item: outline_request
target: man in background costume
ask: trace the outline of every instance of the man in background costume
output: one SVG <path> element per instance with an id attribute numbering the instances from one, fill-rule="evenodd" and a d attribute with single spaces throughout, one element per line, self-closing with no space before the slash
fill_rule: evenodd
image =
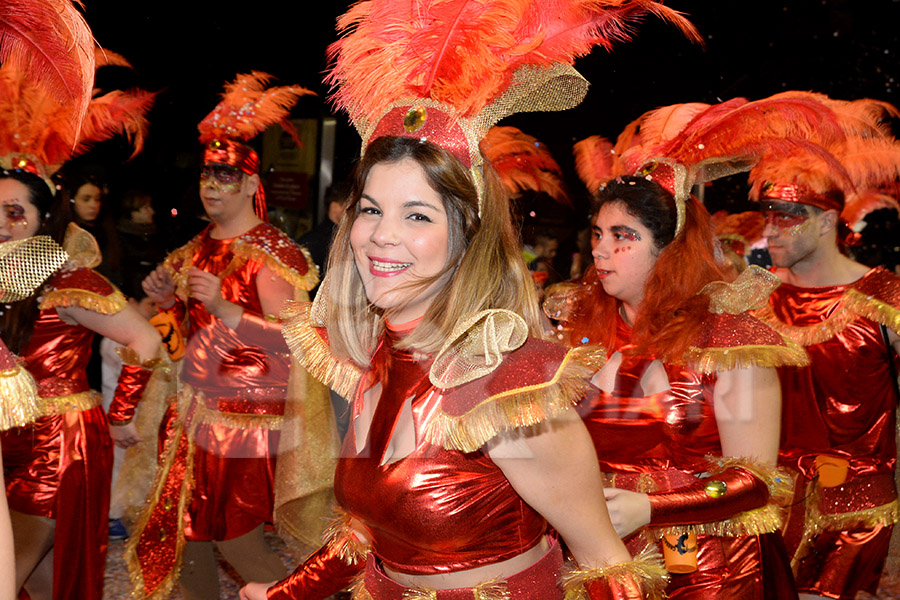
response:
<path id="1" fill-rule="evenodd" d="M 900 347 L 900 278 L 881 267 L 871 269 L 846 257 L 840 248 L 854 238 L 845 218 L 865 192 L 895 178 L 900 170 L 900 146 L 873 127 L 872 134 L 823 151 L 797 153 L 786 158 L 766 158 L 751 171 L 752 197 L 759 200 L 767 223 L 764 232 L 776 270 L 783 282 L 757 316 L 807 349 L 811 367 L 780 369 L 784 401 L 780 463 L 796 473 L 795 499 L 784 531 L 799 589 L 807 597 L 852 599 L 860 589 L 875 594 L 887 554 L 893 525 L 899 517 L 894 477 L 896 454 L 894 427 L 898 397 L 896 372 L 893 362 Z"/>
<path id="2" fill-rule="evenodd" d="M 137 597 L 166 597 L 181 567 L 180 585 L 186 598 L 218 597 L 217 571 L 210 541 L 215 541 L 223 555 L 244 580 L 277 578 L 285 574 L 284 566 L 262 539 L 264 523 L 273 521 L 273 510 L 291 510 L 293 499 L 303 498 L 301 513 L 278 514 L 294 536 L 309 542 L 320 534 L 323 513 L 330 511 L 333 464 L 334 427 L 326 389 L 313 386 L 298 369 L 293 372 L 278 317 L 285 299 L 307 299 L 307 292 L 319 282 L 316 267 L 303 250 L 267 221 L 257 153 L 244 143 L 270 124 L 283 120 L 298 97 L 310 92 L 298 86 L 265 89 L 269 76 L 253 72 L 226 86 L 225 98 L 199 126 L 204 150 L 199 193 L 212 224 L 186 245 L 174 252 L 143 283 L 145 291 L 184 333 L 186 344 L 177 406 L 170 410 L 165 443 L 148 505 L 129 544 L 128 558 Z M 315 467 L 307 468 L 291 460 L 309 455 L 316 452 Z"/>

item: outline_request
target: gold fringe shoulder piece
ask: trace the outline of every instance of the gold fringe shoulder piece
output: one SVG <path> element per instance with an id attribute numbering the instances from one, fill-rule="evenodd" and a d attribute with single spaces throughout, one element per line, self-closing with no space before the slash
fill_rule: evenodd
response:
<path id="1" fill-rule="evenodd" d="M 806 366 L 810 363 L 808 355 L 802 346 L 784 337 L 784 345 L 749 345 L 721 348 L 705 348 L 691 347 L 685 352 L 684 362 L 692 368 L 703 374 L 709 374 L 743 368 L 754 367 L 771 368 L 785 366 Z"/>
<path id="2" fill-rule="evenodd" d="M 844 294 L 832 314 L 820 322 L 809 326 L 797 326 L 789 325 L 780 321 L 769 304 L 754 312 L 754 316 L 783 336 L 800 345 L 806 347 L 821 343 L 833 338 L 835 334 L 846 328 L 858 315 L 847 307 L 847 295 Z"/>
<path id="3" fill-rule="evenodd" d="M 30 373 L 21 367 L 16 366 L 12 368 L 0 370 L 0 431 L 23 426 L 33 422 L 42 415 L 36 384 Z"/>
<path id="4" fill-rule="evenodd" d="M 308 291 L 312 290 L 319 282 L 319 276 L 318 269 L 307 249 L 298 245 L 283 234 L 279 238 L 273 241 L 265 237 L 264 242 L 259 243 L 255 236 L 248 240 L 240 238 L 232 244 L 232 251 L 237 258 L 261 263 L 289 283 L 292 287 Z"/>
<path id="5" fill-rule="evenodd" d="M 595 580 L 606 579 L 618 589 L 633 590 L 639 593 L 635 598 L 639 597 L 645 600 L 662 600 L 667 597 L 665 591 L 670 578 L 664 566 L 662 557 L 655 545 L 647 544 L 643 549 L 632 561 L 591 569 L 570 569 L 561 576 L 560 582 L 565 594 L 565 600 L 590 600 L 586 587 L 587 584 Z"/>
<path id="6" fill-rule="evenodd" d="M 531 338 L 520 349 L 506 357 L 500 367 L 486 376 L 445 391 L 437 400 L 438 405 L 425 427 L 425 437 L 429 443 L 462 452 L 474 452 L 498 434 L 520 428 L 532 426 L 556 417 L 576 404 L 589 386 L 589 379 L 603 359 L 602 351 L 594 347 L 579 347 L 568 351 L 556 344 Z"/>
<path id="7" fill-rule="evenodd" d="M 715 314 L 729 314 L 736 315 L 751 310 L 760 308 L 766 305 L 771 294 L 781 283 L 780 279 L 773 273 L 754 265 L 747 268 L 731 283 L 715 281 L 708 284 L 699 292 L 708 296 L 710 301 L 709 310 Z"/>
<path id="8" fill-rule="evenodd" d="M 65 287 L 55 287 L 46 291 L 42 294 L 39 309 L 44 310 L 54 308 L 79 307 L 94 312 L 106 315 L 118 314 L 128 306 L 127 299 L 119 290 L 107 282 L 113 291 L 106 293 L 102 293 L 83 288 Z M 100 274 L 94 273 L 96 277 L 102 277 Z"/>
<path id="9" fill-rule="evenodd" d="M 325 545 L 334 546 L 339 556 L 345 564 L 350 565 L 359 564 L 365 561 L 370 549 L 369 545 L 361 541 L 352 527 L 350 514 L 338 507 L 335 511 L 335 518 L 323 533 L 323 541 Z"/>
<path id="10" fill-rule="evenodd" d="M 868 295 L 855 289 L 851 289 L 846 292 L 845 301 L 845 306 L 858 315 L 880 324 L 896 332 L 900 333 L 900 309 L 893 305 L 872 295 Z"/>
<path id="11" fill-rule="evenodd" d="M 351 398 L 357 387 L 363 371 L 352 362 L 339 360 L 331 352 L 326 339 L 309 323 L 310 303 L 288 302 L 281 314 L 283 335 L 288 346 L 294 356 L 311 375 L 345 398 Z"/>

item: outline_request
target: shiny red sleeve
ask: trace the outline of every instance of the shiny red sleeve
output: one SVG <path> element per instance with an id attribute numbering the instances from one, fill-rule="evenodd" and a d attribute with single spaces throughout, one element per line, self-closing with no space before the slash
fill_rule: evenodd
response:
<path id="1" fill-rule="evenodd" d="M 328 544 L 322 546 L 285 579 L 269 588 L 266 597 L 271 600 L 314 600 L 325 599 L 350 586 L 366 565 L 364 561 L 348 561 L 343 558 L 338 544 Z"/>
<path id="2" fill-rule="evenodd" d="M 113 424 L 123 425 L 129 423 L 133 418 L 136 406 L 140 401 L 147 384 L 152 374 L 152 370 L 140 365 L 125 363 L 122 367 L 113 399 L 108 412 L 109 421 Z"/>
<path id="3" fill-rule="evenodd" d="M 737 467 L 731 467 L 707 478 L 699 479 L 695 483 L 673 490 L 650 493 L 651 517 L 650 526 L 670 526 L 721 521 L 743 512 L 764 506 L 769 500 L 769 490 L 766 483 L 747 470 Z"/>

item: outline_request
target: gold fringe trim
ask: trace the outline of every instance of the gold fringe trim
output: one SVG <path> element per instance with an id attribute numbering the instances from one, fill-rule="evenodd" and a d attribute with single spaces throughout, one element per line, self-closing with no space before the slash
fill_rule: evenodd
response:
<path id="1" fill-rule="evenodd" d="M 352 398 L 362 375 L 362 370 L 351 362 L 336 359 L 326 343 L 309 323 L 310 303 L 289 302 L 280 315 L 283 322 L 282 334 L 293 355 L 311 375 L 332 389 L 339 395 L 345 398 Z"/>
<path id="2" fill-rule="evenodd" d="M 299 247 L 307 263 L 308 271 L 304 274 L 285 264 L 277 258 L 263 249 L 246 242 L 232 244 L 232 250 L 235 256 L 264 264 L 293 287 L 309 291 L 319 284 L 319 274 L 318 269 L 307 249 L 301 246 Z M 229 273 L 237 267 L 236 263 L 233 268 L 229 265 L 230 270 L 225 269 Z M 225 274 L 221 275 L 224 279 Z"/>
<path id="3" fill-rule="evenodd" d="M 104 315 L 112 315 L 121 312 L 127 305 L 127 298 L 117 289 L 107 296 L 79 289 L 61 289 L 43 293 L 43 298 L 39 305 L 40 311 L 52 308 L 78 307 Z"/>
<path id="4" fill-rule="evenodd" d="M 785 346 L 759 345 L 744 345 L 731 348 L 703 348 L 691 347 L 684 353 L 684 363 L 694 369 L 707 375 L 719 372 L 751 367 L 771 368 L 785 366 L 808 366 L 809 358 L 803 347 L 789 339 L 785 339 Z"/>
<path id="5" fill-rule="evenodd" d="M 83 411 L 91 409 L 102 404 L 102 396 L 99 392 L 92 390 L 87 391 L 60 397 L 50 397 L 40 398 L 40 404 L 41 416 L 59 415 L 73 411 Z"/>
<path id="6" fill-rule="evenodd" d="M 746 458 L 730 457 L 711 457 L 707 457 L 710 462 L 710 472 L 712 476 L 732 468 L 740 468 L 750 473 L 763 482 L 768 488 L 771 502 L 778 505 L 784 505 L 791 501 L 793 496 L 793 478 L 788 472 L 780 468 Z"/>
<path id="7" fill-rule="evenodd" d="M 335 511 L 335 518 L 323 533 L 323 543 L 328 546 L 335 545 L 338 555 L 345 564 L 350 565 L 358 564 L 364 561 L 370 551 L 370 547 L 359 539 L 351 525 L 351 515 L 339 507 Z"/>
<path id="8" fill-rule="evenodd" d="M 473 600 L 511 600 L 511 595 L 505 580 L 499 579 L 479 584 L 471 589 Z M 422 587 L 414 587 L 403 590 L 402 600 L 438 600 L 438 590 Z M 354 584 L 351 588 L 351 600 L 375 600 L 365 586 L 364 574 Z"/>
<path id="9" fill-rule="evenodd" d="M 648 528 L 651 534 L 655 540 L 660 540 L 666 535 L 674 535 L 679 536 L 690 531 L 694 531 L 699 535 L 719 537 L 732 537 L 753 536 L 776 532 L 781 529 L 785 515 L 785 510 L 773 504 L 767 504 L 765 506 L 735 515 L 729 519 L 720 521 L 681 526 L 653 527 Z"/>
<path id="10" fill-rule="evenodd" d="M 116 351 L 119 356 L 126 365 L 138 366 L 148 370 L 154 370 L 163 364 L 163 358 L 153 358 L 143 361 L 135 350 L 127 346 L 119 346 Z"/>
<path id="11" fill-rule="evenodd" d="M 858 528 L 873 528 L 877 526 L 887 526 L 897 523 L 900 518 L 900 502 L 896 499 L 888 504 L 858 511 L 836 514 L 820 514 L 817 508 L 812 509 L 815 516 L 812 520 L 816 526 L 816 530 L 825 530 L 834 531 Z"/>
<path id="12" fill-rule="evenodd" d="M 351 600 L 374 600 L 371 595 L 365 587 L 364 574 L 362 574 L 350 588 Z"/>
<path id="13" fill-rule="evenodd" d="M 280 430 L 283 424 L 283 415 L 224 412 L 208 408 L 203 402 L 202 393 L 198 391 L 196 414 L 194 418 L 195 424 L 218 425 L 234 429 L 257 429 Z"/>
<path id="14" fill-rule="evenodd" d="M 619 581 L 625 584 L 633 582 L 639 585 L 641 592 L 641 598 L 648 600 L 663 600 L 666 596 L 665 590 L 669 580 L 669 575 L 665 568 L 662 556 L 654 545 L 649 544 L 631 561 L 593 569 L 573 569 L 563 574 L 560 581 L 565 593 L 565 600 L 590 600 L 585 587 L 588 582 L 598 579 L 607 578 Z"/>
<path id="15" fill-rule="evenodd" d="M 558 416 L 576 404 L 587 387 L 593 371 L 591 366 L 597 359 L 596 348 L 580 347 L 571 350 L 567 353 L 553 377 L 547 382 L 506 391 L 489 397 L 463 415 L 457 416 L 448 415 L 439 408 L 425 428 L 425 438 L 429 443 L 451 450 L 474 452 L 495 436 L 506 431 L 535 425 Z"/>
<path id="16" fill-rule="evenodd" d="M 780 321 L 769 304 L 755 312 L 755 316 L 779 333 L 805 347 L 825 342 L 844 329 L 858 317 L 863 317 L 883 325 L 895 331 L 900 330 L 900 310 L 872 296 L 868 296 L 854 289 L 847 289 L 839 300 L 832 314 L 822 321 L 813 325 L 805 326 L 792 326 Z"/>
<path id="17" fill-rule="evenodd" d="M 872 296 L 868 296 L 854 289 L 851 289 L 846 292 L 845 302 L 848 309 L 863 317 L 878 323 L 896 332 L 900 332 L 900 309 L 894 306 Z"/>
<path id="18" fill-rule="evenodd" d="M 33 422 L 42 415 L 35 381 L 28 371 L 20 367 L 0 371 L 0 431 L 23 426 Z"/>

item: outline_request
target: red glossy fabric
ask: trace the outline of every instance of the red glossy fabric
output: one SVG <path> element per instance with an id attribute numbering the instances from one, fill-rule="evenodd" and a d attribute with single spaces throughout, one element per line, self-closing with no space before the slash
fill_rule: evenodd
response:
<path id="1" fill-rule="evenodd" d="M 269 588 L 266 595 L 269 600 L 295 600 L 300 598 L 310 600 L 327 598 L 350 586 L 365 567 L 366 563 L 348 564 L 339 556 L 336 544 L 322 546 L 295 569 L 289 577 Z"/>
<path id="2" fill-rule="evenodd" d="M 782 368 L 779 373 L 784 399 L 780 463 L 800 474 L 797 485 L 797 501 L 793 504 L 785 535 L 790 555 L 797 553 L 803 541 L 803 528 L 809 484 L 815 476 L 815 457 L 820 454 L 839 456 L 849 461 L 848 481 L 844 485 L 824 490 L 819 508 L 824 513 L 836 514 L 869 509 L 889 503 L 897 497 L 892 473 L 896 467 L 895 425 L 897 397 L 889 366 L 891 359 L 878 323 L 858 315 L 826 341 L 806 346 L 812 363 L 808 369 Z M 873 529 L 860 528 L 822 534 L 799 553 L 805 556 L 797 572 L 799 591 L 839 598 L 853 598 L 857 589 L 875 593 L 888 548 L 883 538 L 890 536 L 890 526 Z M 807 288 L 783 284 L 770 296 L 770 306 L 779 322 L 795 327 L 814 328 L 828 318 L 846 313 L 844 299 L 851 289 L 893 307 L 900 308 L 900 278 L 880 268 L 869 270 L 860 280 L 849 285 Z"/>
<path id="3" fill-rule="evenodd" d="M 133 418 L 135 410 L 143 395 L 144 390 L 152 374 L 152 371 L 139 365 L 123 364 L 121 370 L 113 400 L 108 413 L 108 417 L 111 422 L 122 423 L 127 423 Z"/>
<path id="4" fill-rule="evenodd" d="M 699 521 L 697 506 L 677 502 L 679 493 L 696 491 L 698 474 L 708 469 L 708 455 L 721 456 L 722 452 L 713 405 L 714 375 L 703 375 L 681 365 L 655 363 L 654 368 L 664 368 L 671 389 L 646 396 L 641 382 L 654 357 L 629 354 L 631 328 L 617 317 L 615 346 L 609 350 L 609 355 L 621 349 L 624 353 L 611 393 L 595 390 L 578 408 L 594 442 L 602 470 L 615 487 L 644 492 L 672 492 L 674 501 L 668 505 L 665 524 L 683 524 L 728 518 L 720 513 Z M 699 536 L 698 570 L 689 574 L 672 574 L 667 590 L 671 598 L 691 599 L 734 598 L 765 600 L 776 599 L 795 599 L 797 595 L 789 576 L 780 580 L 769 573 L 790 573 L 785 552 L 769 552 L 767 544 L 782 544 L 779 535 L 772 541 L 766 536 L 748 536 L 733 538 Z M 732 505 L 733 514 L 765 504 L 768 493 L 754 497 L 754 502 Z M 652 489 L 641 488 L 648 481 L 652 481 Z M 690 509 L 679 518 L 678 509 Z M 745 339 L 744 344 L 753 344 L 753 339 Z M 765 564 L 774 559 L 778 565 Z"/>
<path id="5" fill-rule="evenodd" d="M 722 472 L 700 479 L 689 485 L 665 491 L 649 493 L 651 509 L 651 526 L 671 526 L 724 520 L 736 514 L 764 506 L 770 497 L 766 484 L 750 473 L 740 468 L 730 468 Z M 724 483 L 727 490 L 723 497 L 717 498 L 710 497 L 704 488 L 710 480 Z"/>
<path id="6" fill-rule="evenodd" d="M 12 510 L 55 519 L 54 556 L 54 599 L 72 599 L 101 600 L 108 536 L 108 514 L 112 461 L 112 448 L 107 419 L 101 406 L 92 409 L 42 417 L 29 426 L 9 430 L 0 434 L 9 506 Z M 54 308 L 40 311 L 30 342 L 22 353 L 26 367 L 37 380 L 40 397 L 55 397 L 84 392 L 89 389 L 85 369 L 91 353 L 91 341 L 94 334 L 90 330 L 62 322 Z M 99 294 L 111 289 L 103 278 L 87 269 L 79 269 L 77 273 L 54 274 L 47 285 L 71 289 L 76 280 L 80 289 Z"/>
<path id="7" fill-rule="evenodd" d="M 411 397 L 412 415 L 419 433 L 430 408 L 428 401 L 434 389 L 428 380 L 429 361 L 419 362 L 406 352 L 393 349 L 390 337 L 386 336 L 375 355 L 363 389 L 380 382 L 383 387 L 373 423 L 361 451 L 357 452 L 355 423 L 361 413 L 363 400 L 361 393 L 356 396 L 350 430 L 345 439 L 335 478 L 336 497 L 345 510 L 367 528 L 375 555 L 393 570 L 415 574 L 430 574 L 468 569 L 509 559 L 536 545 L 549 528 L 546 521 L 519 497 L 501 471 L 483 451 L 464 453 L 432 446 L 418 433 L 415 448 L 406 458 L 381 466 L 381 459 L 405 401 Z"/>

